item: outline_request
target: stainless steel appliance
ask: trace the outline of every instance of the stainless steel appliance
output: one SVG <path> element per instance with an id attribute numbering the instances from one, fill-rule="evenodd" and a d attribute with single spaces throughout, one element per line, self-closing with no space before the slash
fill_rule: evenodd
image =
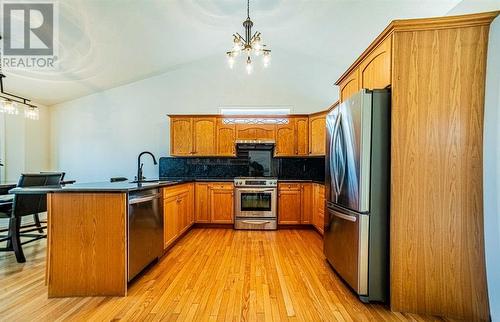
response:
<path id="1" fill-rule="evenodd" d="M 388 236 L 389 202 L 390 110 L 390 92 L 386 90 L 362 90 L 338 106 L 327 115 L 326 125 L 327 129 L 326 174 L 326 206 L 324 240 L 324 252 L 328 261 L 339 275 L 345 280 L 364 302 L 375 301 L 387 301 L 388 287 L 389 240 Z"/>
<path id="2" fill-rule="evenodd" d="M 130 192 L 128 198 L 127 245 L 128 259 L 127 272 L 128 281 L 131 280 L 147 266 L 162 255 L 163 251 L 163 204 L 160 189 L 148 189 L 139 191 Z"/>
<path id="3" fill-rule="evenodd" d="M 240 229 L 269 230 L 275 230 L 277 227 L 277 178 L 248 178 L 235 178 L 234 182 L 235 190 L 235 222 L 234 229 Z"/>

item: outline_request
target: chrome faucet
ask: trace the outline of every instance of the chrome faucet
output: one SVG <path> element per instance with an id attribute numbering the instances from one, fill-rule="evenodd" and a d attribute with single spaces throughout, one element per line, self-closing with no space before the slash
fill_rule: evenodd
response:
<path id="1" fill-rule="evenodd" d="M 137 166 L 138 166 L 137 172 L 137 176 L 136 180 L 140 182 L 141 181 L 145 179 L 143 176 L 142 167 L 143 169 L 143 163 L 141 163 L 141 157 L 145 154 L 149 154 L 152 158 L 155 166 L 157 163 L 155 156 L 150 152 L 146 151 L 143 152 L 141 152 L 138 157 L 138 162 Z"/>

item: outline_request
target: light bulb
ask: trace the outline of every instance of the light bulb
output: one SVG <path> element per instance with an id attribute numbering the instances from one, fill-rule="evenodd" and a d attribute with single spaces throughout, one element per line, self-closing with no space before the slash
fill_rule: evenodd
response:
<path id="1" fill-rule="evenodd" d="M 271 59 L 269 52 L 265 52 L 267 53 L 264 53 L 263 60 L 264 67 L 268 67 L 268 66 L 270 62 L 270 57 Z"/>
<path id="2" fill-rule="evenodd" d="M 12 101 L 8 100 L 3 103 L 3 108 L 5 112 L 6 113 L 12 115 L 16 115 L 20 112 L 19 111 L 16 105 Z"/>
<path id="3" fill-rule="evenodd" d="M 253 67 L 251 62 L 250 57 L 247 58 L 246 69 L 247 73 L 250 74 L 252 73 Z"/>
<path id="4" fill-rule="evenodd" d="M 231 55 L 229 55 L 228 58 L 228 64 L 231 70 L 233 68 L 235 60 L 233 56 Z"/>
<path id="5" fill-rule="evenodd" d="M 39 111 L 37 107 L 33 106 L 29 106 L 25 111 L 25 118 L 33 120 L 38 120 L 39 118 Z"/>
<path id="6" fill-rule="evenodd" d="M 252 47 L 256 50 L 260 50 L 262 47 L 261 43 L 261 39 L 260 37 L 256 37 L 252 44 Z"/>

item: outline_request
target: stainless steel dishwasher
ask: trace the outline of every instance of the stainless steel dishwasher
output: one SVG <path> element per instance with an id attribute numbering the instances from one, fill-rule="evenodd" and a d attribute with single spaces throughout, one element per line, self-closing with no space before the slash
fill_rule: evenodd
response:
<path id="1" fill-rule="evenodd" d="M 129 193 L 128 200 L 128 218 L 127 225 L 128 229 L 127 234 L 128 241 L 127 245 L 128 259 L 127 271 L 128 281 L 130 281 L 148 265 L 162 255 L 163 251 L 163 208 L 162 195 L 159 189 L 146 189 L 148 190 L 134 191 Z"/>

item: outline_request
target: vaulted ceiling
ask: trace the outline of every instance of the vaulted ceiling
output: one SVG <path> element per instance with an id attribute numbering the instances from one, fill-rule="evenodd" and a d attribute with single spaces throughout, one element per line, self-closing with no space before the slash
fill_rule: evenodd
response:
<path id="1" fill-rule="evenodd" d="M 168 1 L 150 0 L 71 0 L 59 2 L 60 17 L 59 24 L 59 70 L 47 72 L 23 71 L 7 71 L 6 90 L 28 96 L 39 103 L 47 105 L 55 104 L 180 68 L 185 65 L 218 55 L 225 60 L 225 51 L 231 47 L 231 33 L 242 32 L 242 22 L 246 16 L 246 0 L 172 0 Z M 446 15 L 460 0 L 365 0 L 361 1 L 337 0 L 250 0 L 250 15 L 255 24 L 255 29 L 263 33 L 264 40 L 274 52 L 293 53 L 331 65 L 333 70 L 342 72 L 385 27 L 393 19 L 439 16 Z M 308 59 L 294 63 L 302 65 L 308 63 Z"/>

